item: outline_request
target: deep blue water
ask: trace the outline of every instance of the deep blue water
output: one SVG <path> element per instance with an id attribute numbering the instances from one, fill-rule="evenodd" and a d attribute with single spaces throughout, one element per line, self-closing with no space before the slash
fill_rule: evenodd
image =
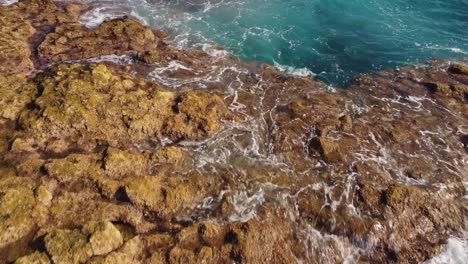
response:
<path id="1" fill-rule="evenodd" d="M 263 0 L 89 0 L 104 7 L 84 18 L 89 22 L 97 22 L 109 13 L 129 13 L 155 28 L 160 28 L 170 33 L 175 45 L 182 47 L 195 47 L 207 42 L 214 42 L 226 47 L 235 55 L 247 60 L 257 60 L 268 63 L 280 65 L 286 70 L 306 68 L 299 72 L 306 73 L 308 69 L 330 84 L 339 85 L 354 75 L 402 65 L 421 63 L 432 58 L 449 58 L 468 57 L 468 0 Z"/>

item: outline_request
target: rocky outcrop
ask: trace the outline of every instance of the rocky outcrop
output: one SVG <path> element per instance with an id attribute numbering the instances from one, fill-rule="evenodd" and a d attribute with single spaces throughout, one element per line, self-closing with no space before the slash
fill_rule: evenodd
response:
<path id="1" fill-rule="evenodd" d="M 270 66 L 213 57 L 201 51 L 175 49 L 164 43 L 164 34 L 148 28 L 129 18 L 110 20 L 92 30 L 77 24 L 79 14 L 88 7 L 75 4 L 60 5 L 44 0 L 28 0 L 0 9 L 0 50 L 4 59 L 0 59 L 0 129 L 0 263 L 287 263 L 338 263 L 351 260 L 366 263 L 416 263 L 433 257 L 448 237 L 463 235 L 468 207 L 464 204 L 467 154 L 467 105 L 468 69 L 463 62 L 432 61 L 422 67 L 407 67 L 357 77 L 345 88 L 330 92 L 319 80 L 287 75 Z M 114 54 L 134 56 L 133 65 L 119 65 L 109 62 L 91 63 L 85 59 Z"/>
<path id="2" fill-rule="evenodd" d="M 6 75 L 0 74 L 0 91 L 2 95 L 0 99 L 0 105 L 2 106 L 0 110 L 0 124 L 9 121 L 16 121 L 18 118 L 20 113 L 26 106 L 32 102 L 37 92 L 33 85 L 27 82 L 26 76 L 21 73 L 15 73 L 17 74 Z"/>
<path id="3" fill-rule="evenodd" d="M 26 73 L 32 70 L 33 64 L 30 58 L 31 54 L 29 41 L 36 30 L 31 25 L 30 21 L 26 20 L 23 13 L 18 13 L 18 14 L 2 9 L 0 11 L 0 64 L 0 71 L 2 74 L 6 74 L 22 72 Z"/>
<path id="4" fill-rule="evenodd" d="M 36 77 L 35 81 L 40 95 L 32 102 L 33 106 L 30 111 L 24 111 L 19 120 L 21 126 L 26 133 L 28 137 L 17 138 L 13 144 L 13 149 L 21 152 L 26 144 L 35 145 L 42 150 L 57 153 L 62 153 L 71 148 L 80 149 L 84 151 L 91 151 L 99 146 L 106 145 L 127 148 L 133 145 L 147 143 L 168 138 L 173 141 L 186 140 L 198 140 L 212 135 L 220 128 L 222 120 L 233 118 L 227 108 L 219 97 L 198 91 L 191 91 L 179 94 L 165 90 L 158 85 L 141 79 L 136 79 L 128 75 L 116 74 L 103 64 L 98 65 L 60 65 L 49 69 Z"/>
<path id="5" fill-rule="evenodd" d="M 3 74 L 17 73 L 22 72 L 27 73 L 33 70 L 34 64 L 38 62 L 37 53 L 37 47 L 43 40 L 46 34 L 54 30 L 56 26 L 66 23 L 76 23 L 81 13 L 88 7 L 82 4 L 70 3 L 63 6 L 58 6 L 52 2 L 47 0 L 26 0 L 0 9 L 0 55 L 0 72 Z"/>
<path id="6" fill-rule="evenodd" d="M 59 62 L 69 60 L 75 60 L 96 57 L 103 55 L 121 55 L 135 53 L 147 61 L 158 56 L 157 50 L 160 40 L 164 38 L 164 34 L 150 29 L 129 18 L 123 18 L 110 21 L 106 21 L 97 28 L 91 30 L 79 24 L 63 24 L 57 27 L 53 33 L 47 35 L 44 41 L 38 48 L 40 59 L 46 62 Z"/>

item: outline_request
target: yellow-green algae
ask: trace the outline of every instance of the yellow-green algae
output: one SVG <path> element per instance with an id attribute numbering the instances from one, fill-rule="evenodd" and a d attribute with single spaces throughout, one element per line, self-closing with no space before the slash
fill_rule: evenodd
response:
<path id="1" fill-rule="evenodd" d="M 199 91 L 189 91 L 179 95 L 163 89 L 157 84 L 120 73 L 115 73 L 104 64 L 92 65 L 85 65 L 76 64 L 54 66 L 36 77 L 34 82 L 43 89 L 41 94 L 34 102 L 36 108 L 24 111 L 19 120 L 21 125 L 25 127 L 30 141 L 33 140 L 41 149 L 60 153 L 69 148 L 74 147 L 89 151 L 100 145 L 108 145 L 116 147 L 126 147 L 160 138 L 168 137 L 174 140 L 187 139 L 197 140 L 214 134 L 220 127 L 222 119 L 228 119 L 232 117 L 224 103 L 218 96 Z"/>

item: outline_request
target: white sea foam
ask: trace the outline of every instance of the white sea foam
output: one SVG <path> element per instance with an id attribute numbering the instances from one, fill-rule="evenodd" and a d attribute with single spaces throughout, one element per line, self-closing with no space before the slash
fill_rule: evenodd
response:
<path id="1" fill-rule="evenodd" d="M 244 191 L 237 192 L 232 196 L 229 199 L 234 208 L 235 213 L 229 217 L 229 220 L 233 222 L 246 222 L 251 219 L 255 217 L 257 213 L 257 209 L 265 202 L 265 193 L 263 188 L 259 188 L 256 192 L 249 194 L 248 192 Z"/>
<path id="2" fill-rule="evenodd" d="M 70 60 L 66 62 L 69 63 L 77 63 L 85 61 L 86 62 L 93 63 L 108 62 L 112 62 L 118 64 L 133 64 L 133 60 L 132 56 L 128 55 L 118 55 L 112 54 L 110 55 L 104 55 L 96 57 L 80 60 Z"/>
<path id="3" fill-rule="evenodd" d="M 444 246 L 442 246 L 442 250 L 440 254 L 428 261 L 424 262 L 424 264 L 466 264 L 468 259 L 468 238 L 450 238 Z"/>
<path id="4" fill-rule="evenodd" d="M 225 49 L 219 46 L 210 44 L 209 43 L 205 43 L 202 47 L 202 50 L 209 54 L 210 56 L 220 58 L 224 58 L 228 56 L 229 56 L 230 52 Z"/>
<path id="5" fill-rule="evenodd" d="M 427 44 L 423 46 L 423 48 L 431 50 L 441 50 L 450 51 L 454 53 L 468 55 L 468 51 L 466 51 L 458 47 L 450 47 L 434 44 L 436 45 L 429 44 Z"/>
<path id="6" fill-rule="evenodd" d="M 298 68 L 291 66 L 286 65 L 282 65 L 276 62 L 274 62 L 274 66 L 281 71 L 288 74 L 296 76 L 305 77 L 312 77 L 317 75 L 309 69 L 305 67 L 303 68 Z"/>
<path id="7" fill-rule="evenodd" d="M 122 17 L 123 15 L 124 14 L 115 13 L 111 12 L 109 8 L 107 7 L 97 7 L 83 14 L 80 18 L 80 22 L 84 25 L 89 28 L 94 28 L 98 26 L 107 19 L 117 18 L 118 17 Z"/>
<path id="8" fill-rule="evenodd" d="M 0 0 L 0 6 L 6 6 L 11 5 L 18 2 L 18 0 Z"/>

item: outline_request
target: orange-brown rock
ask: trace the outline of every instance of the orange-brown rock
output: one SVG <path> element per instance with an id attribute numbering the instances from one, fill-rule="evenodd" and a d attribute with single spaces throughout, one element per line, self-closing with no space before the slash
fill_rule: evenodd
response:
<path id="1" fill-rule="evenodd" d="M 19 121 L 25 132 L 24 141 L 37 146 L 42 150 L 57 153 L 62 153 L 72 148 L 90 151 L 101 145 L 109 145 L 115 147 L 131 147 L 138 144 L 142 144 L 167 137 L 174 141 L 183 140 L 199 140 L 212 135 L 221 128 L 222 119 L 229 119 L 233 116 L 219 97 L 200 91 L 191 91 L 179 94 L 165 90 L 155 83 L 114 72 L 103 64 L 95 65 L 60 65 L 47 70 L 36 77 L 35 82 L 41 94 L 33 102 L 34 106 L 30 110 L 24 111 Z"/>
<path id="2" fill-rule="evenodd" d="M 146 61 L 154 60 L 157 55 L 157 49 L 161 34 L 156 33 L 132 19 L 128 18 L 123 18 L 106 21 L 98 27 L 94 29 L 90 29 L 78 24 L 64 24 L 57 27 L 54 32 L 47 35 L 44 41 L 38 48 L 40 59 L 46 62 L 61 62 L 71 60 L 77 60 L 101 56 L 102 55 L 112 55 L 137 54 L 143 54 Z"/>

